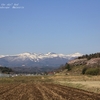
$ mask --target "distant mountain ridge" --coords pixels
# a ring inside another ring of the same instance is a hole
[[[59,65],[64,64],[70,60],[74,59],[80,56],[82,56],[82,54],[78,53],[66,55],[62,54],[52,53],[54,52],[50,52],[45,54],[41,53],[24,53],[13,55],[1,55],[0,58],[0,65],[3,66],[14,68],[15,67],[30,68],[30,67],[32,68],[36,67],[38,68],[43,67],[41,68],[46,67],[56,67],[54,68],[61,66]]]
[[[79,53],[76,53],[67,55],[63,54],[59,54],[51,52],[45,53],[47,54],[39,53],[26,53],[28,52],[14,55],[0,55],[0,58],[12,56],[18,56],[22,58],[26,58],[24,57],[28,58],[26,57],[33,59],[39,59],[37,58],[41,59],[46,58],[59,57],[64,57],[62,58],[71,57],[78,57],[83,55]]]

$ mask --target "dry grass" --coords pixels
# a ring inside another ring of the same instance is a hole
[[[92,92],[99,93],[100,95],[100,76],[86,76],[82,75],[78,76],[67,76],[63,75],[61,76],[60,74],[59,76],[55,76],[49,77],[53,80],[54,80],[55,83],[68,86],[80,89],[86,90]]]

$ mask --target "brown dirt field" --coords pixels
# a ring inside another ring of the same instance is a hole
[[[100,100],[100,95],[95,93],[89,92],[86,91],[73,88],[60,85],[51,83],[46,83],[38,82],[36,83],[27,83],[11,84],[5,84],[0,85],[0,100]]]

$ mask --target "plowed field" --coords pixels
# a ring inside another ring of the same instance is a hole
[[[26,83],[12,84],[0,85],[0,100],[100,100],[100,95],[98,94],[96,94],[94,93],[81,90],[68,87],[56,84],[50,83],[46,83],[38,82],[40,83],[36,82],[38,83]]]

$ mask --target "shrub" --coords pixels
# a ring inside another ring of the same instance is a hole
[[[100,73],[100,69],[98,68],[90,68],[86,70],[85,73],[85,74],[92,75],[99,75]]]
[[[70,65],[66,63],[65,68],[68,69],[69,72],[71,70],[71,66]]]
[[[82,74],[86,74],[85,73],[88,68],[86,67],[85,66],[82,70]]]

